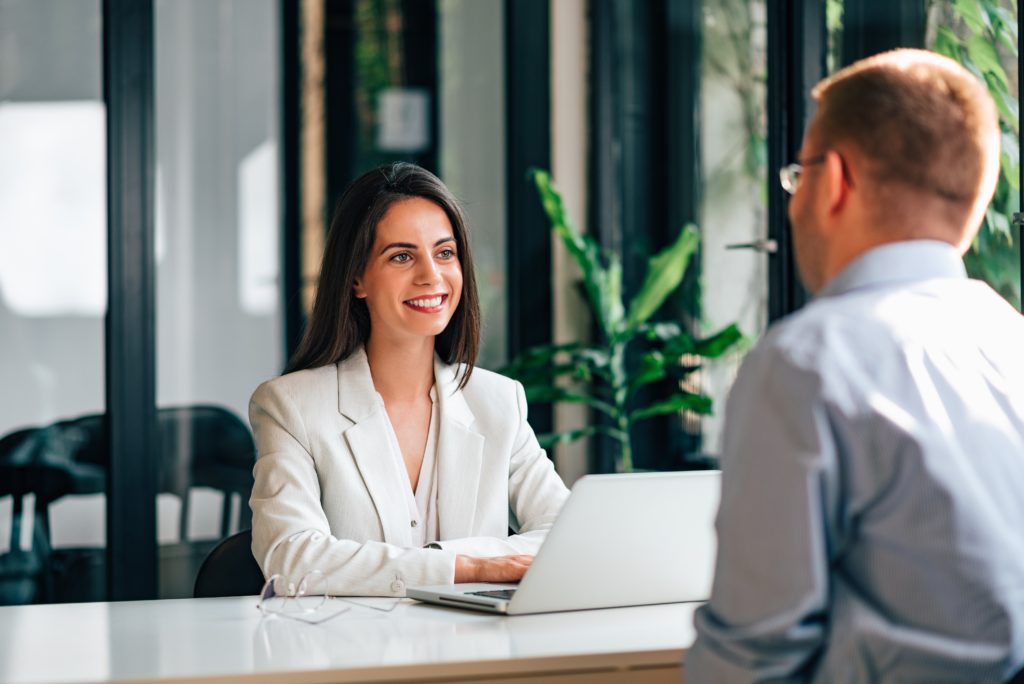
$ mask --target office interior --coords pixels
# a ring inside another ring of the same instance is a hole
[[[897,46],[925,47],[953,57],[984,79],[999,106],[1003,137],[1002,176],[979,238],[966,258],[968,270],[1021,306],[1020,200],[1018,7],[1004,0],[0,0],[0,605],[190,597],[199,565],[218,541],[249,526],[248,496],[256,454],[247,419],[248,396],[259,383],[281,373],[303,332],[333,206],[350,181],[375,165],[407,159],[436,172],[464,204],[470,225],[484,320],[479,366],[500,370],[530,347],[594,340],[596,323],[580,291],[581,272],[553,233],[529,171],[550,170],[573,223],[621,261],[624,292],[641,288],[649,259],[693,223],[701,238],[681,284],[656,313],[698,339],[734,323],[744,338],[716,359],[683,358],[686,375],[653,382],[637,400],[652,403],[681,385],[712,400],[709,413],[683,408],[634,424],[630,436],[636,470],[715,468],[725,397],[743,355],[771,323],[808,301],[796,275],[777,168],[794,161],[813,105],[808,91],[818,80],[855,59]],[[548,453],[568,485],[584,474],[621,469],[613,440],[598,435],[552,446]],[[530,422],[541,435],[600,424],[604,418],[585,403],[530,403]]]

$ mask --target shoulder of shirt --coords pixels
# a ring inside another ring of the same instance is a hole
[[[850,353],[862,357],[867,351],[878,352],[883,347],[896,343],[895,330],[872,310],[878,298],[854,293],[831,298],[825,298],[813,301],[774,324],[766,333],[755,349],[758,358],[775,362],[781,361],[797,367],[813,368],[829,357]]]

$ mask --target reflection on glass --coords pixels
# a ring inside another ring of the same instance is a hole
[[[0,572],[0,604],[93,600],[103,597],[103,576],[91,573],[102,559],[103,518],[92,503],[105,489],[102,464],[107,452],[90,426],[101,425],[104,406],[104,318],[106,311],[106,252],[105,115],[101,84],[101,9],[99,0],[6,0],[0,3],[0,236],[0,464]],[[74,505],[74,496],[86,497],[85,508],[66,516],[61,509]],[[87,414],[81,421],[67,419]]]
[[[701,157],[704,188],[701,221],[704,229],[701,263],[704,329],[717,330],[734,321],[745,335],[755,341],[767,324],[767,256],[752,250],[726,250],[728,244],[753,243],[767,238],[767,184],[766,105],[767,51],[766,7],[764,0],[715,0],[704,4],[703,27],[704,32],[701,79]],[[713,398],[716,413],[703,419],[704,450],[710,454],[718,453],[725,398],[742,356],[740,351],[700,372],[703,391]]]
[[[483,322],[479,363],[482,367],[494,369],[507,363],[506,246],[505,110],[504,45],[504,3],[500,0],[441,0],[438,5],[439,51],[440,146],[439,157],[440,174],[455,195],[463,201],[470,229]]]
[[[159,581],[161,598],[190,596],[198,565],[219,539],[248,524],[248,503],[254,452],[247,422],[247,400],[258,383],[279,373],[284,359],[280,298],[279,105],[279,7],[275,0],[158,0],[155,4],[155,112],[157,175],[157,398],[162,452],[159,456],[160,492],[158,499]]]

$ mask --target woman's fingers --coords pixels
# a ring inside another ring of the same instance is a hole
[[[516,555],[493,557],[482,557],[456,556],[455,582],[515,582],[520,580],[532,562],[534,557],[530,555]]]

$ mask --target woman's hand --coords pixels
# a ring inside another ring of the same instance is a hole
[[[518,582],[523,576],[535,557],[531,555],[516,555],[492,557],[477,557],[458,555],[456,558],[454,582],[458,583],[475,582]]]

